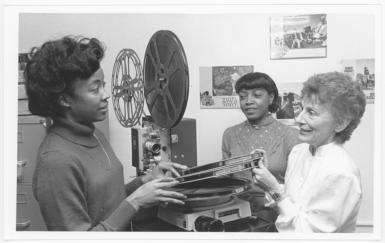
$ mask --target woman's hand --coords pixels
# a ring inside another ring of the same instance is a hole
[[[182,205],[184,204],[183,200],[187,197],[181,193],[167,190],[167,188],[173,187],[179,183],[178,181],[172,178],[167,178],[163,178],[155,179],[141,186],[136,190],[132,194],[125,199],[137,209],[149,207],[156,205],[160,203],[166,203],[164,204],[173,203]]]
[[[252,171],[254,175],[253,174],[253,179],[256,184],[264,190],[268,192],[274,192],[280,190],[280,187],[278,182],[274,176],[265,166],[264,163],[259,163],[259,168],[254,168]]]
[[[179,177],[180,175],[178,171],[179,170],[184,170],[188,169],[188,167],[174,162],[160,162],[157,166],[153,168],[153,170],[149,173],[142,177],[143,183],[146,183],[152,180],[160,178],[168,177],[172,177],[172,175],[175,177]]]

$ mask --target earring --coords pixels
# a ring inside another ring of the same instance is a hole
[[[70,107],[69,103],[64,99],[66,99],[63,95],[59,97],[59,104],[65,107]]]

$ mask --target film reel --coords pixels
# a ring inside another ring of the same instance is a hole
[[[112,98],[114,110],[117,118],[121,125],[125,127],[131,127],[135,125],[139,122],[143,112],[144,99],[143,88],[142,68],[139,57],[137,55],[132,49],[123,49],[118,53],[113,67],[112,76]]]
[[[219,161],[203,165],[190,168],[181,172],[181,176],[176,178],[176,179],[180,181],[180,186],[185,186],[191,183],[193,186],[198,185],[202,182],[213,179],[223,176],[228,175],[247,170],[251,170],[252,168],[259,167],[259,163],[264,160],[264,151],[256,149],[250,154],[234,157]]]
[[[159,30],[151,38],[146,49],[144,61],[144,93],[149,111],[156,124],[163,128],[171,128],[177,125],[182,118],[187,104],[189,89],[189,73],[187,61],[181,42],[173,32],[166,30]]]

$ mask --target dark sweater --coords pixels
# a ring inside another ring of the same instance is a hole
[[[122,165],[114,153],[110,145],[101,132],[94,128],[72,122],[65,119],[57,119],[49,130],[39,149],[36,168],[33,180],[33,188],[35,197],[39,203],[42,214],[47,226],[48,230],[97,231],[108,231],[129,230],[130,222],[136,212],[135,208],[124,199],[143,183],[139,177],[128,184],[124,185]]]

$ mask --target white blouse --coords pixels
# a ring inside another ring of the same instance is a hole
[[[279,215],[276,222],[276,226],[279,232],[354,232],[360,205],[362,198],[362,194],[359,171],[350,157],[341,145],[334,143],[330,143],[317,148],[314,156],[310,153],[309,144],[302,143],[294,147],[289,156],[287,169],[285,177],[285,192],[287,197],[278,203]]]

